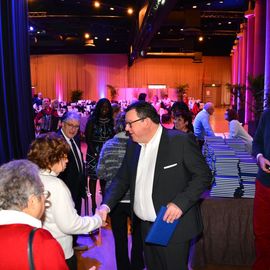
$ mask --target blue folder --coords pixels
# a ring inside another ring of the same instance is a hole
[[[165,246],[167,246],[179,221],[179,219],[176,220],[172,223],[168,223],[164,221],[163,222],[163,217],[167,209],[166,207],[162,206],[159,211],[156,219],[148,233],[145,240],[146,243],[155,244]]]

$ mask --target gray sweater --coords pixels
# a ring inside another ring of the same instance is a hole
[[[106,181],[106,188],[108,188],[111,183],[111,182],[117,173],[122,163],[123,159],[125,155],[127,143],[129,137],[125,135],[125,132],[121,132],[117,134],[113,137],[113,138],[105,142],[100,153],[100,155],[98,163],[96,172],[98,177]],[[130,194],[129,189],[120,201],[130,201]]]

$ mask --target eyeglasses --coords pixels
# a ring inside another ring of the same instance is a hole
[[[52,194],[49,192],[51,191],[45,190],[41,193],[44,195],[46,201],[50,196]]]
[[[128,128],[132,128],[132,124],[133,124],[139,121],[146,119],[146,117],[141,117],[143,118],[140,118],[136,120],[129,122],[124,123],[127,124],[125,125],[130,127]]]
[[[46,190],[44,190],[41,194],[43,195],[45,200],[44,199],[44,204],[45,208],[47,208],[51,207],[51,201],[48,200],[48,198],[49,198],[51,194],[50,191]]]
[[[79,129],[80,125],[74,125],[67,122],[65,122],[66,125],[71,128],[78,129]]]

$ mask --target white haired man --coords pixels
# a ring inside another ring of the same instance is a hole
[[[204,137],[207,136],[215,136],[215,134],[210,124],[210,116],[213,115],[214,111],[214,107],[213,103],[209,102],[207,102],[204,106],[203,110],[197,114],[194,120],[193,127],[194,125],[194,134],[196,137],[198,141],[201,149],[204,143]]]

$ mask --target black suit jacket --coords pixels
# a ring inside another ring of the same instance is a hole
[[[83,165],[83,172],[81,173],[79,172],[74,155],[73,154],[72,150],[71,149],[68,155],[68,162],[66,168],[63,172],[60,173],[58,177],[63,180],[68,187],[71,192],[72,197],[75,203],[76,204],[78,200],[81,200],[81,198],[85,197],[86,176],[85,175],[84,162]],[[76,136],[74,139],[76,143],[80,150],[80,145],[79,140]],[[61,135],[65,139],[60,129],[57,134]],[[81,151],[80,153],[83,161],[83,157]]]
[[[163,128],[162,134],[159,146],[155,169],[152,197],[155,209],[157,213],[162,205],[166,206],[170,202],[175,203],[183,212],[182,216],[171,241],[174,242],[179,242],[191,239],[197,235],[202,231],[203,227],[199,208],[198,201],[202,193],[210,186],[212,175],[198,146],[192,137],[186,134],[181,133],[176,130],[170,130]],[[130,188],[131,196],[131,205],[133,206],[134,200],[135,186],[137,167],[140,151],[140,144],[129,141],[125,157],[121,167],[118,172],[115,178],[112,182],[105,196],[103,203],[108,205],[112,209],[128,188]],[[166,167],[174,164],[174,166],[167,168]]]

